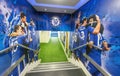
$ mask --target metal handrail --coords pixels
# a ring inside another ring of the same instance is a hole
[[[0,55],[1,54],[9,52],[9,49],[11,49],[18,45],[19,44],[15,44],[15,45],[9,47],[0,51]]]
[[[9,68],[7,69],[3,75],[4,76],[8,76],[15,68],[21,61],[24,61],[22,60],[26,57],[25,56],[24,54],[20,59],[16,61],[16,63]]]
[[[111,76],[106,70],[100,67],[100,65],[99,65],[91,58],[85,53],[82,55],[95,66],[104,76]]]
[[[33,51],[35,53],[37,52],[33,49],[28,47],[21,44],[16,44],[14,45],[9,47],[5,49],[0,51],[0,55],[1,54],[9,52],[9,49],[11,49],[15,47],[16,46],[20,46],[29,50]]]
[[[93,45],[93,47],[99,50],[103,51],[103,49],[95,45]]]
[[[17,44],[20,46],[26,49],[33,51],[36,51],[33,49],[28,47],[21,44]]]
[[[73,51],[83,47],[88,45],[88,43],[81,45],[71,50]]]
[[[5,49],[0,51],[0,54],[3,54],[9,52],[10,50],[11,49],[17,46],[19,46],[32,51],[36,54],[40,53],[38,52],[40,51],[35,51],[35,50],[21,44],[16,44],[14,45],[9,47]],[[24,54],[20,59],[16,61],[16,63],[6,70],[4,74],[2,75],[4,76],[8,76],[15,68],[21,61],[24,61],[22,60],[26,57],[25,56]]]
[[[86,43],[86,44],[81,45],[71,50],[73,51],[83,47],[88,45],[90,43]],[[97,48],[97,49],[102,51],[103,49],[95,45],[91,45],[95,48]]]
[[[100,67],[100,65],[99,65],[91,58],[85,53],[82,55],[95,66],[104,76],[111,76],[111,74],[107,72],[107,71]],[[72,51],[76,50],[83,47],[88,45],[88,43],[84,44],[73,49]],[[95,45],[92,46],[97,49],[102,51],[103,49]]]

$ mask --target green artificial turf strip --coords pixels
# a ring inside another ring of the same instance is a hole
[[[50,39],[49,43],[41,43],[40,46],[40,50],[41,48],[39,55],[38,54],[39,60],[40,58],[42,63],[47,62],[56,62],[67,61],[67,59],[65,55],[64,51],[58,39],[59,38],[54,37]]]

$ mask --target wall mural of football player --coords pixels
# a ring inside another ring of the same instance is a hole
[[[19,24],[20,24],[21,19],[20,18],[20,12],[23,11],[26,13],[28,13],[27,16],[28,16],[27,18],[33,17],[33,13],[34,11],[31,6],[27,4],[27,2],[23,0],[24,1],[19,2],[18,0],[11,0],[13,1],[7,0],[1,0],[0,3],[0,41],[1,47],[0,45],[0,50],[2,50],[10,46],[9,42],[13,43],[16,38],[18,39],[14,42],[17,43],[17,42],[22,44],[22,42],[25,42],[25,45],[26,44],[30,43],[30,39],[32,41],[31,37],[31,33],[35,34],[36,32],[34,28],[34,30],[30,30],[28,27],[29,31],[29,35],[25,36],[25,31],[22,31],[21,37],[17,38],[19,37],[15,37],[21,35],[16,32],[14,32],[14,27]],[[14,55],[14,57],[10,55],[12,54],[9,53],[7,54],[3,55],[5,56],[1,55],[0,58],[0,65],[4,67],[0,68],[0,74],[6,69],[10,66],[11,62],[13,62],[13,61],[15,57]],[[34,48],[37,49],[38,49],[39,43],[39,35],[37,35],[36,37],[35,35],[34,43],[36,47]],[[19,47],[15,49],[18,51],[21,50]],[[25,11],[28,10],[29,10],[29,13]],[[25,3],[24,5],[21,3]],[[24,38],[27,37],[27,39]],[[3,64],[7,63],[6,64],[6,65]],[[19,52],[19,54],[18,57],[20,54]],[[38,32],[37,34],[39,34]],[[25,41],[23,40],[27,40]],[[28,41],[27,43],[26,41]],[[17,56],[16,58],[18,58]],[[29,19],[28,20],[29,22]]]
[[[85,44],[90,41],[89,47],[90,46],[92,48],[91,46],[93,45],[93,42],[96,43],[99,42],[98,41],[96,42],[95,40],[97,39],[94,39],[98,37],[96,37],[97,35],[98,33],[99,35],[99,31],[102,35],[103,31],[103,27],[100,22],[99,16],[95,15],[96,21],[97,22],[93,21],[94,26],[90,26],[90,24],[92,25],[91,21],[89,24],[88,21],[87,17],[86,19],[85,17],[82,21],[82,25],[80,22],[80,13],[78,13],[78,18],[76,22],[76,28],[79,28],[75,30],[78,31],[79,31],[79,40],[80,38],[79,42],[80,40],[79,46]],[[87,63],[88,64],[86,60],[83,56],[82,54],[86,52],[88,53],[88,50],[86,50],[86,46],[85,48],[80,48],[78,52],[77,50],[77,53],[75,52],[76,55],[78,55],[79,58],[87,68],[88,66],[89,68],[90,66],[92,70],[90,70],[90,68],[89,69],[89,71],[92,73],[90,74],[95,75],[100,74],[98,73],[95,74],[95,69],[93,68],[96,68],[92,66],[92,67],[90,65],[89,66],[85,64]],[[96,59],[99,58],[99,60],[95,60],[93,57],[93,61],[94,59],[100,66],[101,64],[101,56],[99,56],[95,55],[95,53],[90,52],[93,54],[94,54],[94,56],[97,56]],[[108,45],[107,47],[107,43],[105,43],[104,46],[103,50],[104,49],[105,50],[109,50]],[[97,24],[98,26],[95,32],[93,31],[94,29],[94,27],[95,29]],[[91,33],[92,34],[94,38],[92,38],[90,37],[92,36],[87,34]],[[83,27],[85,28],[82,28],[84,24],[85,25],[87,25]],[[92,39],[94,41],[91,43]],[[100,43],[100,41],[101,41],[103,40],[99,40]],[[103,38],[102,36],[101,39]],[[97,44],[96,46],[98,46]],[[100,53],[99,55],[101,55]],[[85,41],[87,42],[84,42]]]

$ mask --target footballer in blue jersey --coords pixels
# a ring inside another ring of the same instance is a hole
[[[20,14],[21,21],[21,25],[22,29],[23,30],[25,35],[26,35],[26,39],[25,39],[27,43],[24,45],[28,46],[32,46],[30,45],[32,40],[34,39],[31,38],[31,34],[30,25],[27,23],[26,16],[22,11]],[[28,58],[28,53],[26,50],[25,54],[26,58],[27,58]],[[28,59],[25,60],[27,61],[25,62],[28,62]],[[30,56],[31,58],[31,55]],[[32,56],[33,56],[33,55],[32,54]]]
[[[16,61],[20,58],[19,53],[19,51],[17,51],[17,47],[19,46],[17,46],[13,49],[12,49],[11,53],[12,51],[12,62],[11,63],[12,65],[15,64]],[[10,37],[9,44],[11,46],[15,46],[13,45],[18,44],[17,37]]]
[[[21,32],[22,31],[21,26],[17,25],[14,27],[14,33],[13,31],[10,35],[9,33],[9,46],[14,46],[15,44],[19,44],[17,43],[24,41],[20,39],[23,39],[21,37],[19,38],[20,35],[22,35]],[[11,57],[12,55],[11,65],[14,65],[19,58],[23,55],[23,53],[19,47],[17,46],[16,46],[12,49],[11,50]],[[12,70],[14,71],[10,74],[13,75],[18,75],[18,70],[17,72],[18,68],[16,66],[15,70]],[[21,65],[21,62],[20,64],[20,69],[21,67],[22,66],[24,65]],[[21,40],[21,41],[20,42],[20,40]],[[23,69],[23,68],[22,67],[22,69]]]
[[[88,32],[93,32],[94,29],[90,27],[85,28],[87,27],[82,25],[81,25],[78,30],[79,32],[80,39],[79,37],[80,41],[79,46],[87,43],[88,41],[87,42],[88,36]],[[82,64],[85,64],[86,60],[83,55],[83,53],[86,53],[86,46],[83,47],[78,50],[80,50],[79,53],[80,51],[79,56],[80,60],[84,63]]]
[[[79,37],[79,33],[80,32],[76,31],[75,32],[74,31],[72,35],[73,41],[73,48],[77,48],[79,45],[80,41]],[[75,59],[78,59],[80,55],[79,54],[79,49],[75,50],[73,52],[75,55]]]
[[[16,61],[20,59],[20,56],[21,58],[24,54],[24,51],[22,47],[17,46],[12,49],[11,50],[12,60],[11,61],[11,65],[13,65],[17,62]],[[11,36],[9,41],[9,45],[12,46],[16,44],[23,44],[21,45],[25,44],[23,43],[25,39],[25,37],[23,36]],[[16,66],[15,70],[10,74],[13,75],[17,75],[18,74],[18,70],[17,72],[18,68]],[[22,62],[18,65],[19,66],[21,71],[23,70],[24,66]]]
[[[102,51],[96,48],[92,47],[89,52],[88,55],[88,56],[94,60],[97,64],[101,66],[101,53]],[[103,46],[102,45],[102,41],[104,40],[101,34],[100,33],[96,35],[94,34],[90,34],[89,37],[90,35],[90,40],[94,42],[94,46],[95,45],[99,47]],[[88,69],[90,73],[94,76],[97,76],[101,73],[92,65],[94,64],[88,63],[87,69]]]
[[[26,36],[28,35],[23,35],[22,32],[22,27],[20,25],[16,25],[14,28],[14,32],[13,32],[8,36],[10,37],[9,40],[9,46],[12,46],[16,44],[21,44],[23,45],[29,42],[26,42]],[[12,59],[11,63],[12,65],[22,56],[24,55],[22,54],[26,54],[26,49],[25,49],[21,47],[15,46],[17,47],[13,47],[15,48],[10,50],[13,50],[11,51],[12,55]],[[23,63],[21,62],[19,66],[20,66],[20,70],[22,71],[24,67]],[[16,69],[17,71],[17,68],[15,68],[16,70],[12,72],[12,75],[16,75],[17,73]],[[27,63],[29,61],[27,60],[28,58],[26,55],[25,59]],[[7,46],[8,46],[8,45],[7,44]]]
[[[35,32],[36,27],[32,19],[31,20],[29,28],[32,40],[35,40],[33,41],[35,42],[31,41],[32,44],[33,42],[32,49],[37,49],[36,45],[37,46],[36,42],[37,44],[36,37],[36,30]]]
[[[102,35],[103,31],[104,30],[102,25],[101,24],[102,28],[101,27],[99,32],[101,33],[95,34],[89,33],[89,41],[92,42],[92,46],[93,44],[99,47],[103,47],[102,46],[105,41],[105,40]],[[101,53],[102,51],[97,49],[93,47],[90,47],[89,51],[87,53],[97,64],[101,66]],[[90,63],[89,62],[87,67],[90,72],[93,76],[97,76],[101,73]],[[90,23],[94,21],[93,20],[97,18],[94,18],[95,16],[94,14],[94,17],[92,17],[91,16],[89,21],[90,25],[91,26],[95,28],[97,23],[96,22],[94,23]]]
[[[100,28],[100,24],[99,17],[97,17],[98,21],[99,21],[96,27],[97,28],[92,28],[91,26],[87,26],[87,22],[88,22],[87,18],[84,18],[82,22],[82,26],[81,24],[78,29],[80,36],[80,43],[78,44],[82,45],[87,43],[88,41],[87,42],[88,38],[88,33],[92,33],[95,34],[99,33]],[[80,55],[81,58],[80,59],[83,63],[84,65],[86,61],[86,60],[83,55],[84,54],[82,53],[86,53],[86,46],[85,46],[81,48],[80,49],[80,53],[81,51],[82,55]]]
[[[97,24],[96,15],[91,15],[89,19],[89,24],[94,28],[95,28]],[[102,43],[103,47],[103,50],[107,51],[111,49],[108,47],[108,44],[104,39]],[[102,24],[101,24],[99,33],[102,35],[104,30],[104,28]]]
[[[12,46],[19,43],[19,44],[23,44],[24,40],[25,40],[25,36],[22,36],[21,32],[22,30],[21,26],[17,25],[14,27],[14,32],[12,32],[9,36],[9,45],[7,45],[7,47],[10,46]],[[21,51],[16,51],[18,50],[18,46],[16,47],[12,50],[12,56],[15,56],[13,57],[12,58],[12,63],[13,63],[19,59],[22,55],[21,56]],[[14,58],[16,59],[13,59]]]
[[[34,23],[32,19],[31,18],[30,26],[28,28],[30,31],[30,33],[32,40],[29,44],[29,47],[35,50],[37,50],[37,45],[36,38],[35,34],[36,36],[35,28],[36,28]],[[34,53],[31,49],[29,52],[30,61],[31,63],[34,59]],[[33,40],[34,40],[34,41],[33,42]]]

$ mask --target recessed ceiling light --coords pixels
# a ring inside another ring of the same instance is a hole
[[[64,10],[65,13],[68,11]]]
[[[45,11],[47,11],[46,7],[44,10]]]

